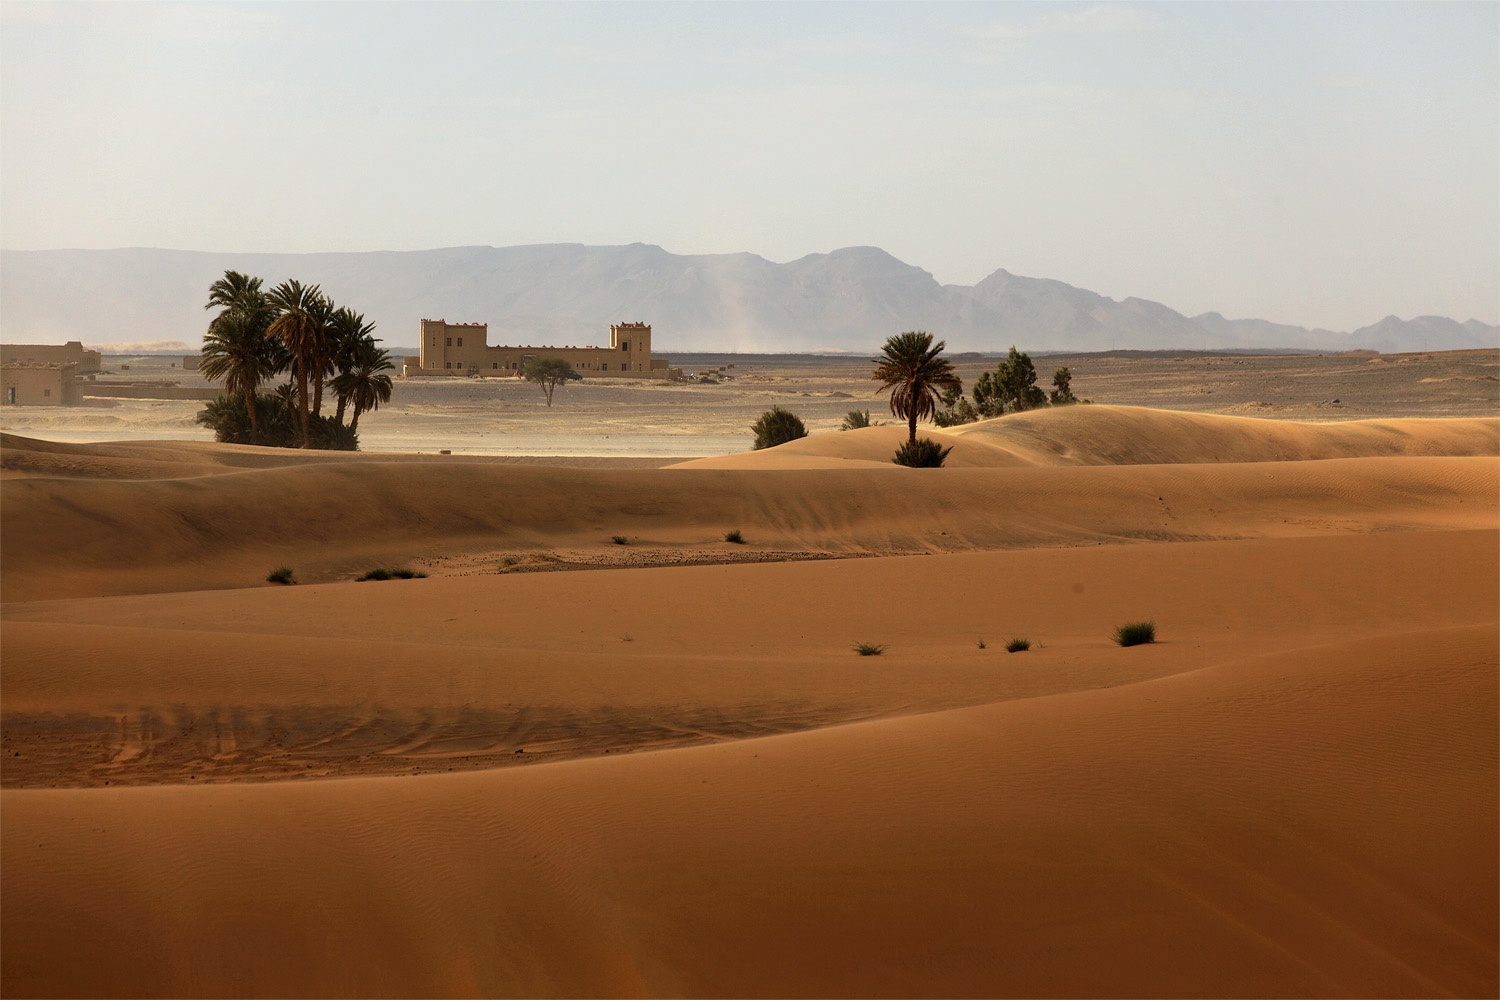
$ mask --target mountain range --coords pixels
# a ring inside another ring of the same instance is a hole
[[[0,342],[55,343],[78,339],[91,346],[199,341],[208,319],[203,307],[209,285],[228,268],[263,277],[267,287],[290,277],[321,286],[335,301],[362,312],[389,346],[416,343],[421,318],[489,323],[491,344],[596,344],[606,340],[611,322],[651,322],[657,352],[868,352],[892,333],[923,328],[945,340],[950,351],[1003,351],[1013,344],[1029,351],[1300,349],[1326,351],[1365,349],[1386,352],[1496,347],[1500,328],[1428,315],[1405,320],[1392,316],[1350,332],[1313,329],[1255,319],[1227,319],[1215,311],[1188,317],[1160,303],[1132,297],[1118,301],[1055,280],[1023,277],[999,269],[974,286],[942,285],[928,272],[872,247],[850,247],[779,264],[750,253],[678,256],[652,245],[603,246],[554,244],[512,247],[462,247],[421,251],[285,254],[221,253],[155,249],[0,251]]]

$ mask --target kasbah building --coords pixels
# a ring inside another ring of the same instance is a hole
[[[600,377],[643,379],[669,379],[681,376],[681,369],[670,368],[668,360],[651,358],[651,325],[638,322],[611,325],[609,347],[575,347],[489,346],[487,323],[450,324],[443,320],[422,319],[420,355],[404,357],[403,376],[445,376],[519,377],[526,362],[534,358],[560,357],[575,371],[587,378]]]
[[[84,349],[79,341],[71,341],[63,345],[0,345],[0,405],[72,406],[81,404],[81,392],[77,379],[77,375],[98,373],[101,369],[101,354],[97,351]]]

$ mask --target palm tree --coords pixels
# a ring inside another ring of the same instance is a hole
[[[334,319],[336,310],[333,303],[327,296],[319,294],[310,311],[316,327],[309,373],[313,393],[310,413],[321,417],[321,406],[326,380],[334,371],[333,362]]]
[[[267,337],[281,342],[290,356],[296,380],[302,431],[302,449],[311,448],[310,418],[309,375],[322,358],[323,326],[321,316],[324,299],[318,286],[305,287],[294,279],[281,283],[269,293],[268,301],[276,311],[276,316],[267,329]]]
[[[261,291],[262,279],[245,275],[237,271],[227,270],[224,275],[210,286],[208,301],[204,309],[220,308],[226,312],[237,307],[242,307],[253,302],[264,302],[264,296]]]
[[[347,307],[339,307],[333,314],[329,325],[330,337],[329,351],[331,367],[335,376],[331,384],[337,394],[336,422],[342,425],[349,395],[338,388],[339,377],[351,372],[357,364],[361,352],[366,345],[374,346],[373,333],[375,328],[373,324],[365,322],[363,315],[355,312]]]
[[[390,376],[382,373],[394,368],[385,349],[378,347],[371,338],[361,342],[351,367],[334,378],[331,385],[339,397],[339,412],[343,411],[346,401],[351,405],[353,415],[350,427],[351,433],[357,433],[358,418],[364,412],[378,409],[380,404],[389,402],[394,388]]]
[[[231,396],[243,395],[251,432],[257,431],[255,395],[261,381],[276,373],[278,360],[273,346],[266,338],[266,332],[273,318],[273,312],[261,290],[261,280],[235,271],[226,271],[224,277],[211,284],[206,309],[220,307],[222,312],[211,321],[205,336],[200,370],[209,381],[225,380],[225,392]]]
[[[208,381],[224,380],[226,395],[242,396],[252,433],[257,430],[255,396],[260,383],[275,373],[274,345],[267,340],[266,332],[269,322],[269,310],[251,311],[237,309],[224,312],[212,322],[204,338],[200,371]]]
[[[892,388],[889,404],[892,414],[907,419],[909,426],[909,444],[914,446],[916,441],[916,426],[919,418],[932,416],[944,391],[951,388],[961,392],[961,381],[948,361],[939,357],[945,347],[945,342],[932,343],[932,335],[921,331],[912,331],[889,337],[882,348],[882,357],[875,360],[876,368],[871,378],[883,383],[883,388]]]

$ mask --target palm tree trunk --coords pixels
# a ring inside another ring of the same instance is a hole
[[[255,397],[255,386],[247,386],[245,393],[245,399],[248,418],[252,432],[257,432]]]
[[[302,427],[303,440],[301,448],[306,449],[311,449],[310,429],[309,389],[307,375],[305,366],[300,366],[298,372],[300,414]]]
[[[321,406],[324,384],[324,376],[322,370],[321,359],[317,363],[317,369],[314,375],[314,392],[312,408],[312,412],[321,416]]]
[[[357,434],[357,426],[361,411],[357,406],[353,411],[353,415],[350,427],[351,434]]]
[[[338,403],[335,416],[335,421],[342,425],[346,409],[347,400],[346,396],[340,395],[338,398]],[[357,413],[354,419],[357,424]]]
[[[914,409],[909,415],[909,443],[914,446],[916,441],[917,427],[917,416]]]

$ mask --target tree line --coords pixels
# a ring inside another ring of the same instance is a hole
[[[1071,390],[1071,372],[1066,366],[1055,370],[1050,394],[1036,386],[1036,369],[1030,357],[1013,346],[994,372],[984,372],[973,386],[972,401],[964,396],[962,382],[951,363],[941,356],[947,345],[923,331],[910,331],[887,338],[871,378],[882,383],[880,391],[891,390],[888,404],[893,415],[907,420],[909,436],[892,458],[895,464],[911,467],[941,467],[951,451],[929,438],[917,438],[917,422],[926,417],[942,428],[1039,408],[1091,402],[1077,398]],[[763,414],[752,426],[757,450],[806,436],[807,431],[801,419],[777,406]],[[850,430],[871,426],[869,411],[850,411],[839,430]]]
[[[198,423],[213,428],[219,442],[357,451],[359,416],[391,400],[393,362],[373,338],[374,326],[349,307],[338,306],[316,286],[289,279],[266,292],[261,279],[230,270],[210,286],[206,310],[219,309],[205,333],[199,369],[209,381],[223,381],[226,393],[198,414]],[[332,417],[322,415],[325,388],[332,391],[337,407]],[[290,380],[268,393],[260,389],[285,373]]]
[[[895,464],[916,467],[940,467],[951,450],[930,439],[917,439],[916,426],[919,418],[930,417],[937,426],[947,427],[1048,406],[1070,405],[1081,402],[1071,391],[1071,372],[1065,366],[1054,373],[1054,390],[1049,394],[1036,386],[1036,368],[1028,355],[1013,346],[994,372],[983,372],[972,390],[972,402],[963,396],[963,384],[950,362],[941,356],[946,344],[923,331],[911,331],[887,338],[871,378],[892,391],[888,403],[893,414],[908,419],[909,438],[894,455]]]

